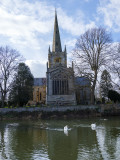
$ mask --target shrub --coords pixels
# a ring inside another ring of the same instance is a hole
[[[108,95],[108,99],[109,97],[112,102],[113,100],[115,104],[117,101],[120,102],[120,94],[114,90],[109,90]]]

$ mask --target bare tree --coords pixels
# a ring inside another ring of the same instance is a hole
[[[98,27],[100,28],[94,28],[90,29],[78,38],[76,43],[75,48],[73,52],[74,61],[76,69],[77,74],[84,76],[89,78],[91,82],[91,103],[94,103],[94,95],[97,78],[98,74],[100,70],[103,65],[106,65],[108,57],[109,50],[110,48],[111,36],[104,28]]]
[[[114,52],[111,53],[111,60],[110,64],[111,64],[108,69],[109,69],[109,71],[113,74],[113,78],[112,83],[113,83],[115,88],[118,90],[120,90],[120,43],[118,43],[112,48],[114,48]]]
[[[0,85],[1,95],[2,103],[2,107],[4,107],[4,101],[5,103],[6,96],[10,89],[12,78],[13,78],[16,71],[16,69],[19,63],[22,59],[22,58],[19,53],[19,52],[14,49],[9,48],[11,47],[5,46],[7,47],[0,47]]]

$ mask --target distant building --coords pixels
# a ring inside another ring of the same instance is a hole
[[[91,84],[89,79],[85,77],[75,77],[75,83],[76,97],[77,104],[90,104],[91,100]]]
[[[38,103],[42,104],[40,103],[44,104],[46,101],[46,78],[34,78],[33,94],[33,102],[34,104]]]
[[[91,91],[90,86],[91,86],[90,82],[88,78],[82,77],[74,77],[73,63],[72,62],[72,67],[67,68],[67,56],[66,45],[63,52],[62,50],[60,37],[59,30],[57,16],[56,12],[55,14],[54,31],[53,37],[52,52],[49,46],[48,53],[48,58],[47,67],[46,78],[35,78],[34,81],[33,101],[37,103],[37,102],[41,103],[45,103],[49,105],[58,105],[56,104],[63,105],[67,105],[86,104],[90,104],[91,95]]]

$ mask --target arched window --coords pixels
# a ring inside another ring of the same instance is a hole
[[[53,79],[52,84],[52,91],[53,95],[67,95],[68,93],[68,89],[69,91],[68,87],[69,89],[68,84],[68,80],[66,79]]]
[[[36,92],[36,99],[38,103],[39,101],[39,87]]]
[[[56,59],[55,57],[55,62],[57,63],[61,63],[61,57],[57,57]]]
[[[40,91],[40,102],[42,99],[42,93]]]

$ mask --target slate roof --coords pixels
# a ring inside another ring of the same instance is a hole
[[[46,78],[34,78],[34,86],[41,86],[46,85]]]
[[[86,85],[90,85],[90,80],[86,77],[75,77],[75,85],[86,86]]]

